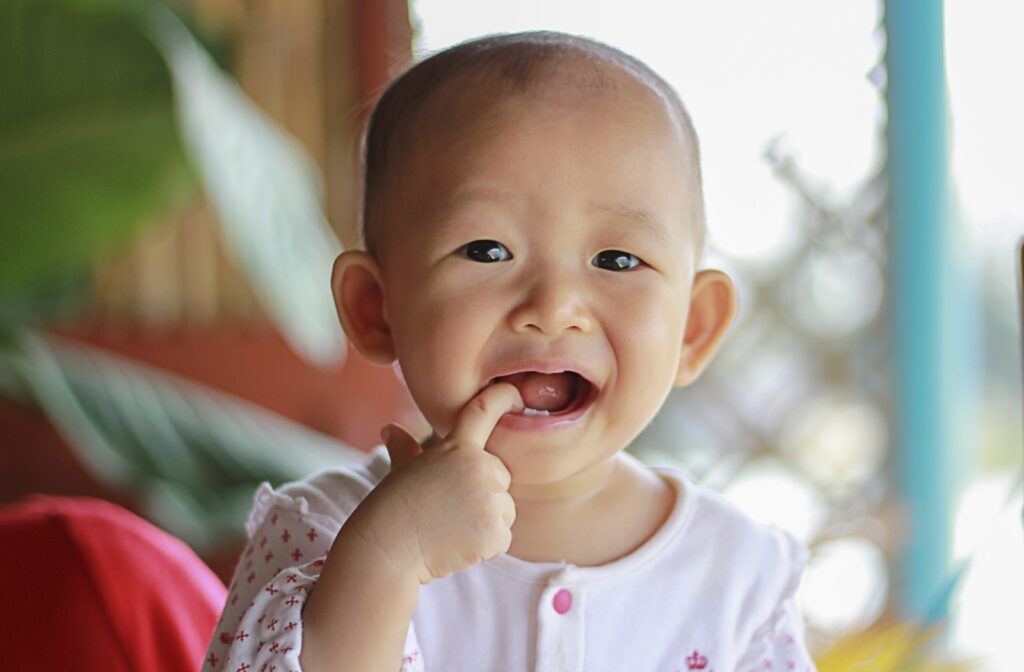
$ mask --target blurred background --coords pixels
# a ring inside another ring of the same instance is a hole
[[[674,464],[725,493],[753,516],[788,529],[812,549],[801,600],[821,669],[850,669],[888,649],[891,669],[1024,670],[1024,546],[1021,535],[1022,435],[1016,243],[1024,232],[1023,94],[1011,84],[1024,60],[1024,6],[1014,0],[826,3],[809,0],[688,2],[380,0],[5,0],[0,13],[0,504],[35,493],[102,497],[136,512],[189,543],[226,582],[242,545],[242,524],[256,484],[296,479],[316,469],[359,461],[386,421],[424,428],[395,370],[366,364],[343,340],[328,290],[330,263],[342,248],[355,246],[359,133],[375,94],[413,58],[476,35],[532,29],[562,30],[598,38],[643,59],[678,89],[701,136],[711,246],[706,263],[730,271],[740,287],[741,318],[704,379],[674,395],[630,450],[651,464]]]

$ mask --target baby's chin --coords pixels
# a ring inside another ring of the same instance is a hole
[[[547,498],[578,493],[581,488],[587,489],[587,483],[595,483],[594,472],[569,463],[527,464],[517,459],[501,459],[509,471],[511,479],[509,492],[517,500],[522,497],[529,498],[538,496]],[[597,478],[596,481],[605,482],[607,478]]]
[[[511,431],[498,427],[491,435],[485,446],[485,450],[500,459],[509,471],[514,484],[525,485],[541,485],[562,481],[594,462],[593,457],[584,453],[579,441],[560,436],[527,436],[520,432]]]

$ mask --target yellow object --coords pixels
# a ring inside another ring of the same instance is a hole
[[[897,622],[876,624],[862,631],[844,635],[816,660],[819,672],[966,672],[977,669],[977,661],[961,660],[951,660],[948,655],[929,644],[941,630],[941,626],[922,628],[914,624]]]

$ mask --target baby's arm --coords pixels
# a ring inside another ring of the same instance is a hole
[[[388,464],[378,458],[349,471],[325,473],[275,490],[265,483],[258,491],[246,528],[249,541],[239,560],[218,625],[204,660],[204,672],[227,670],[299,670],[303,631],[303,606],[318,580],[330,548],[345,521],[388,472]],[[411,626],[405,653],[415,653],[418,647]],[[417,669],[419,656],[412,656],[408,672]]]
[[[410,622],[419,598],[419,582],[417,577],[394,566],[352,526],[345,525],[332,547],[325,568],[304,612],[303,637],[301,656],[302,668],[308,672],[323,670],[398,670]]]
[[[508,490],[511,478],[501,461],[483,449],[502,414],[523,405],[517,389],[508,384],[489,386],[466,406],[452,432],[435,446],[424,449],[398,428],[387,443],[392,457],[392,470],[347,520],[330,551],[316,587],[304,610],[301,662],[306,671],[330,670],[395,672],[401,664],[403,647],[422,584],[455,573],[506,551],[511,543],[511,527],[516,513]]]

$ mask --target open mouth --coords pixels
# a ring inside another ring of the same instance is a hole
[[[566,416],[572,414],[590,401],[595,386],[576,372],[568,371],[553,373],[542,373],[534,371],[524,371],[491,379],[490,383],[505,382],[512,384],[519,391],[525,406],[524,411],[513,415],[532,416]]]

